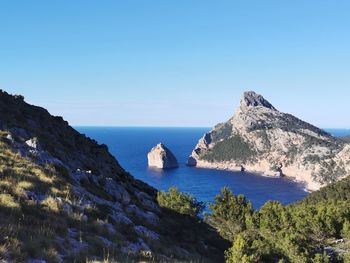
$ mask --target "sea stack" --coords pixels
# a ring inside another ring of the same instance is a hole
[[[160,143],[153,147],[147,156],[148,160],[148,165],[149,167],[153,167],[161,169],[165,169],[176,168],[178,167],[178,163],[176,158],[172,152],[164,145],[164,144]]]

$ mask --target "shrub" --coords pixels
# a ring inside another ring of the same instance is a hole
[[[169,188],[168,192],[163,192],[165,191],[158,192],[157,197],[158,204],[162,207],[175,211],[181,214],[189,215],[193,217],[197,216],[202,212],[204,208],[204,204],[202,202],[198,202],[192,195],[185,193],[180,192],[176,187],[172,187],[170,188]]]
[[[233,240],[237,233],[239,233],[244,230],[249,226],[254,225],[253,208],[251,202],[246,200],[246,198],[242,195],[235,196],[229,188],[225,187],[221,190],[221,193],[215,197],[215,202],[209,205],[209,209],[211,210],[211,214],[207,215],[206,220],[216,228],[223,237],[229,240]]]
[[[341,233],[343,238],[350,239],[350,222],[349,220],[345,220],[347,221],[344,221],[343,226]]]
[[[225,252],[225,256],[226,260],[227,263],[250,263],[257,262],[256,257],[257,256],[253,254],[249,245],[242,235],[238,235],[235,239],[231,248]]]

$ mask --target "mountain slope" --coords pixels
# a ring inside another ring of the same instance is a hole
[[[344,177],[350,174],[350,144],[333,137],[324,131],[289,114],[279,112],[266,99],[254,92],[245,92],[241,100],[240,105],[231,119],[224,123],[219,124],[201,138],[188,160],[189,165],[206,168],[237,170],[244,170],[274,176],[281,174],[292,177],[299,181],[305,182],[309,190],[315,190],[328,183]]]
[[[195,219],[161,208],[156,201],[157,190],[135,179],[123,169],[108,151],[107,146],[99,144],[74,130],[60,117],[53,117],[45,109],[26,104],[21,96],[13,96],[1,91],[0,96],[0,250],[0,258],[8,262],[26,262],[30,259],[41,259],[47,262],[84,262],[88,259],[100,259],[107,258],[116,259],[120,262],[141,259],[165,262],[176,260],[187,261],[219,262],[223,260],[223,254],[226,244],[209,226]]]

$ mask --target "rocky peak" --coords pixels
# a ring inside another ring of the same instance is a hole
[[[333,137],[326,132],[289,114],[278,111],[262,96],[252,91],[243,93],[240,104],[233,117],[226,122],[218,125],[200,139],[188,160],[188,164],[199,167],[241,171],[244,164],[243,170],[269,175],[282,175],[293,177],[298,181],[304,182],[309,190],[315,190],[328,183],[350,175],[350,156],[348,152],[350,148],[350,144]]]
[[[241,99],[240,106],[241,110],[242,108],[253,107],[262,106],[268,108],[272,110],[276,110],[271,103],[266,100],[263,96],[258,94],[253,91],[247,91],[246,93],[245,91]]]

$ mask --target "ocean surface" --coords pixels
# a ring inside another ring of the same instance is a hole
[[[206,202],[212,202],[222,187],[227,186],[236,194],[244,194],[248,199],[252,201],[254,207],[258,208],[264,204],[267,200],[277,200],[284,204],[290,203],[301,199],[308,194],[305,190],[303,185],[295,182],[287,178],[270,178],[255,174],[236,172],[203,169],[185,166],[187,159],[198,140],[198,139],[211,128],[170,128],[118,127],[74,127],[80,132],[99,142],[107,145],[110,151],[117,159],[121,165],[135,177],[147,183],[160,190],[166,190],[172,186],[176,186],[182,191],[193,194],[198,200]],[[160,142],[164,143],[175,155],[178,159],[179,165],[179,169],[165,170],[149,169],[147,165],[147,154],[153,146]],[[350,135],[350,130],[342,129],[326,129],[332,134],[336,136],[343,136]]]

